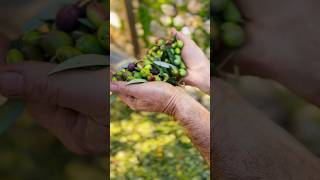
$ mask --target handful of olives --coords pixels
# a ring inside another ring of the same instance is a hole
[[[241,26],[244,22],[244,21],[240,12],[234,1],[235,0],[214,0],[212,4],[213,8],[213,26],[212,24],[213,31],[214,53],[214,63],[213,61],[214,69],[223,60],[222,58],[227,56],[234,50],[243,46],[245,42],[245,34],[243,29]]]
[[[181,52],[184,46],[183,41],[179,40],[175,36],[171,39],[166,40],[164,39],[160,39],[150,48],[145,56],[139,61],[130,64],[126,67],[116,72],[112,77],[112,81],[125,81],[134,82],[138,80],[143,80],[139,82],[150,81],[164,81],[169,83],[173,85],[180,85],[181,81],[187,74],[186,66],[181,56]]]
[[[81,0],[77,2],[78,3],[65,5],[57,14],[55,19],[46,20],[42,20],[41,25],[28,31],[23,34],[16,40],[12,42],[11,49],[7,55],[7,64],[18,63],[27,60],[50,61],[50,62],[59,64],[69,59],[80,55],[89,54],[95,54],[106,55],[109,51],[109,18],[108,5],[106,0]]]

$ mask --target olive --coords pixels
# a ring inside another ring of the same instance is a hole
[[[113,76],[112,79],[112,81],[118,81],[117,77]]]
[[[181,54],[181,52],[180,48],[176,48],[175,50],[175,54]]]
[[[89,20],[95,27],[99,28],[104,22],[108,20],[108,17],[107,12],[103,4],[101,3],[91,3],[87,6],[86,13]]]
[[[179,68],[179,74],[181,77],[185,77],[187,75],[187,71],[186,70],[181,68],[180,70]]]
[[[109,48],[109,22],[107,21],[103,23],[100,27],[97,34],[99,40],[103,48],[105,48],[107,51]]]
[[[40,40],[42,35],[42,33],[38,31],[30,31],[28,32],[22,36],[22,41],[24,45],[28,45],[35,46],[39,45]]]
[[[79,39],[78,39],[76,43],[76,47],[85,54],[106,54],[106,50],[101,46],[99,41],[97,37],[95,35],[87,34],[85,35],[84,35]]]
[[[24,61],[24,56],[21,51],[20,51],[17,49],[12,49],[8,52],[6,60],[7,65],[8,64],[12,64],[19,63]]]
[[[149,71],[154,75],[158,75],[160,72],[160,70],[158,68],[154,67]]]
[[[180,67],[181,68],[186,69],[186,66],[184,62],[181,62]]]
[[[241,23],[243,20],[240,12],[236,5],[233,3],[235,2],[229,1],[224,11],[223,10],[223,14],[225,21],[230,22]]]
[[[177,47],[177,43],[173,43],[171,46],[172,48],[176,48]]]
[[[228,22],[221,25],[222,41],[227,47],[232,48],[236,48],[240,47],[244,44],[245,40],[245,35],[243,29],[238,25],[234,23]]]
[[[153,76],[155,77],[155,81],[161,81],[161,79],[159,75],[155,75],[157,76]]]
[[[76,6],[78,5],[66,5],[59,11],[56,17],[55,21],[57,28],[63,31],[67,32],[71,32],[75,30],[79,26],[79,22],[78,19],[80,15],[79,11],[81,10]]]
[[[129,72],[130,70],[131,72],[135,70],[136,69],[136,65],[133,63],[129,63],[127,68]]]
[[[152,68],[151,64],[146,64],[148,65],[145,65],[144,69],[147,70],[151,70]]]
[[[149,76],[148,77],[148,81],[155,81],[156,80],[155,76],[151,75]]]
[[[212,2],[213,10],[216,12],[220,12],[224,10],[225,9],[227,5],[230,0],[213,0]]]
[[[159,50],[157,51],[157,55],[161,57],[163,55],[163,51]]]
[[[36,47],[37,46],[26,45],[21,48],[21,52],[24,54],[25,60],[32,60],[41,61],[45,59],[43,56],[43,53],[40,48]]]
[[[185,46],[184,45],[183,41],[179,40],[177,40],[177,47],[181,49]]]
[[[73,41],[71,37],[66,33],[62,31],[52,31],[42,36],[41,41],[41,45],[47,55],[51,56],[51,57],[55,55],[58,48],[64,46],[71,46],[73,45]]]
[[[135,72],[134,74],[134,78],[139,79],[143,78],[142,77],[141,73],[139,72]]]
[[[180,62],[182,62],[180,57],[178,58],[176,57],[174,61],[174,64],[178,66],[182,63]]]
[[[74,47],[68,46],[64,46],[57,49],[56,55],[58,63],[64,62],[66,60],[73,57],[81,55],[83,53],[80,50]]]

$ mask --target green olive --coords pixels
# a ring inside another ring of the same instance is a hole
[[[157,76],[153,76],[155,77],[155,81],[161,81],[161,77],[160,79],[159,75],[155,75]]]
[[[180,48],[176,48],[175,50],[175,54],[181,54],[181,52]]]
[[[24,56],[21,51],[20,51],[17,49],[12,49],[8,52],[6,60],[7,65],[8,64],[14,64],[19,63],[24,61]]]
[[[98,38],[100,43],[101,43],[102,47],[106,49],[107,51],[109,48],[109,22],[107,21],[103,23],[100,27],[97,33]]]
[[[151,70],[152,68],[151,64],[146,64],[148,65],[145,65],[144,69],[147,70]]]
[[[180,70],[179,68],[179,74],[181,77],[185,77],[187,75],[187,71],[186,70],[181,68]]]
[[[66,60],[73,57],[81,55],[83,53],[80,50],[74,47],[68,46],[64,46],[57,49],[56,55],[58,63],[64,62]]]
[[[142,77],[141,73],[139,72],[135,72],[134,74],[134,78],[139,79],[143,78]]]
[[[181,50],[184,46],[184,45],[183,41],[179,40],[177,40],[177,48],[178,46]]]
[[[97,37],[94,35],[88,34],[81,37],[81,38],[77,40],[76,45],[76,46],[79,50],[85,54],[106,54],[106,49],[105,49],[101,46],[99,41]]]
[[[180,56],[179,58],[175,58],[174,63],[175,65],[179,66],[181,63],[182,62]]]
[[[230,1],[229,1],[224,11],[223,12],[224,20],[228,22],[232,22],[239,23],[243,22],[243,21],[240,11],[237,7],[234,2]]]
[[[103,4],[101,3],[91,3],[87,6],[86,13],[86,14],[89,20],[94,26],[98,28],[99,27],[106,21],[108,20],[107,12]]]
[[[230,48],[236,48],[240,47],[244,44],[245,40],[245,34],[242,28],[238,25],[234,23],[228,22],[221,25],[222,36],[221,36],[223,44]]]
[[[177,43],[173,43],[171,46],[172,48],[176,48],[177,47]]]
[[[230,0],[213,0],[212,2],[213,10],[217,12],[219,12],[223,11],[226,7],[228,3]]]
[[[41,41],[41,45],[47,55],[51,56],[51,57],[55,55],[57,49],[63,46],[71,46],[73,45],[73,41],[71,37],[66,33],[61,31],[52,31],[42,36]]]
[[[29,32],[28,32],[22,36],[22,38],[23,44],[28,45],[35,46],[39,45],[42,34],[41,32],[37,31],[31,31]]]

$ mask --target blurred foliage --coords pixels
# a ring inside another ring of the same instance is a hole
[[[79,156],[67,150],[58,139],[48,132],[37,125],[32,118],[25,113],[18,121],[17,124],[0,137],[0,180],[40,180],[44,179],[51,180],[86,180],[91,179],[100,180],[104,180],[106,176],[106,169],[108,166],[106,158],[102,158],[86,156]]]
[[[112,104],[111,113],[110,133],[111,139],[110,175],[111,179],[164,179],[168,180],[173,179],[189,179],[196,180],[209,179],[210,174],[207,165],[198,152],[193,146],[183,130],[173,118],[163,114],[144,112],[134,112],[126,107],[121,101],[117,100]]]
[[[133,11],[135,14],[136,27],[139,37],[140,47],[146,48],[159,37],[168,36],[171,28],[175,28],[184,33],[195,41],[204,51],[209,58],[210,56],[210,0],[137,0],[133,0],[132,3],[134,8]],[[128,21],[125,8],[121,1],[111,0],[111,39],[112,43],[120,47],[126,52],[133,54],[129,28],[127,26]]]

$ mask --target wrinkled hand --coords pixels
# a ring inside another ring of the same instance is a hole
[[[112,92],[118,93],[121,100],[128,105],[131,109],[135,110],[144,111],[165,113],[170,115],[174,115],[176,110],[176,102],[186,93],[180,88],[175,87],[167,83],[163,82],[150,82],[142,84],[138,84],[128,85],[124,82],[112,82],[110,87]]]
[[[109,103],[107,99],[107,69],[96,71],[76,70],[48,76],[48,72],[54,68],[53,64],[38,62],[24,62],[24,63],[12,65],[0,65],[0,94],[10,98],[18,98],[27,101],[27,110],[41,126],[47,129],[60,139],[61,142],[71,151],[81,154],[108,154],[107,141],[107,136],[109,125],[107,120],[109,107]],[[1,62],[5,62],[3,53],[1,57]]]
[[[187,37],[182,33],[175,30],[173,30],[172,34],[176,34],[178,39],[182,40],[184,43],[184,47],[181,54],[184,61],[185,62],[188,69],[188,74],[186,78],[185,76],[185,80],[186,84],[197,87],[203,91],[204,92],[208,94],[210,93],[210,63],[208,59],[201,49],[195,44],[195,42]]]
[[[320,85],[320,75],[318,72],[320,68],[320,63],[319,59],[320,55],[319,47],[320,41],[319,34],[320,24],[318,20],[320,13],[318,9],[320,1],[314,1],[310,0],[306,1],[280,1],[274,0],[257,2],[253,0],[235,0],[246,20],[245,29],[247,36],[246,45],[233,56],[232,62],[238,65],[241,74],[255,75],[276,80],[286,86],[297,94],[306,98],[320,106],[320,99],[319,95]]]

